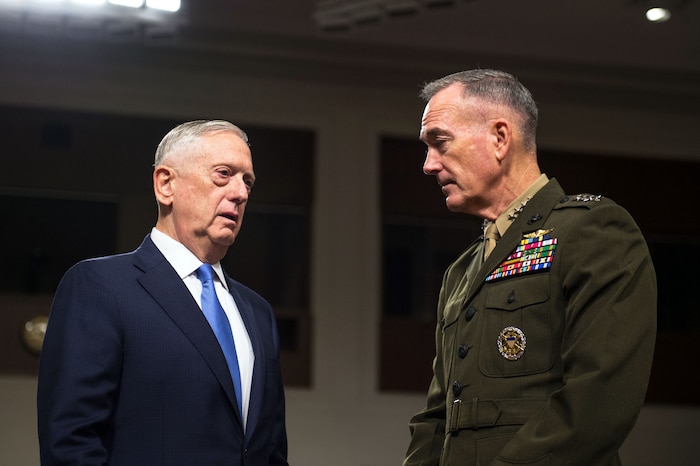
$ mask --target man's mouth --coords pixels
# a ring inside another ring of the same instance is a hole
[[[218,215],[234,222],[237,222],[238,218],[238,215],[234,214],[224,213]]]

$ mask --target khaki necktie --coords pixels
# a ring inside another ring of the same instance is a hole
[[[484,234],[484,260],[486,260],[495,247],[500,235],[496,226],[495,222],[490,222],[487,227]]]

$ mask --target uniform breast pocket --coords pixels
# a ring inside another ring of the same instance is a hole
[[[526,375],[547,371],[554,364],[555,354],[555,317],[551,314],[555,311],[550,301],[550,273],[536,274],[510,278],[484,285],[484,311],[480,333],[479,361],[481,370],[485,375],[493,377],[506,377]]]

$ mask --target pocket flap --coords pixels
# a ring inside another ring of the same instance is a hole
[[[550,274],[546,272],[535,275],[523,276],[510,278],[499,282],[486,285],[486,293],[485,304],[486,308],[510,311],[527,306],[544,302],[548,300],[550,295],[549,280]]]

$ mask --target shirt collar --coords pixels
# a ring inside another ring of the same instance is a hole
[[[203,264],[186,246],[162,232],[153,227],[151,231],[151,239],[156,246],[175,270],[181,279],[193,274]],[[220,283],[228,290],[228,286],[224,276],[220,262],[211,265],[218,278]]]

